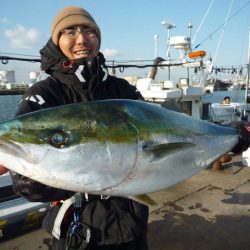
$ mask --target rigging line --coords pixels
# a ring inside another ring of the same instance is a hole
[[[105,65],[109,68],[146,68],[150,67],[151,68],[163,67],[167,67],[180,66],[184,64],[182,63],[174,63],[172,64],[166,64],[154,65],[150,64],[142,65],[126,64],[109,65]]]
[[[212,64],[213,66],[213,64],[216,60],[219,49],[221,45],[222,40],[227,24],[230,12],[231,12],[234,0],[231,0],[231,3],[227,14],[226,19],[223,26],[222,32],[220,38],[215,54]]]
[[[117,63],[122,63],[126,64],[124,63],[139,62],[153,62],[153,60],[151,59],[147,59],[149,60],[145,59],[145,60],[115,60],[117,61],[113,60],[107,60],[105,61],[110,63],[110,62],[114,63],[112,62]]]
[[[205,12],[205,16],[204,16],[202,21],[199,26],[193,39],[191,43],[192,45],[195,40],[200,30],[202,25],[203,25],[203,23],[205,20],[213,4],[215,0],[211,0],[213,1],[211,2],[209,7],[206,13]]]
[[[22,58],[13,57],[5,56],[0,56],[0,60],[1,60],[3,64],[7,64],[9,60],[25,61],[30,62],[41,62],[41,61],[40,59],[36,59]]]
[[[0,50],[0,54],[8,55],[12,55],[25,56],[37,57],[41,57],[40,56],[25,54],[13,53],[1,52]]]
[[[194,47],[196,49],[197,48],[208,39],[219,30],[221,29],[221,26],[222,28],[224,24],[222,24],[219,26],[211,33],[206,37],[198,44]],[[232,14],[228,20],[228,21],[232,19],[235,16],[250,3],[250,0],[248,0],[245,4]]]
[[[108,69],[109,68],[147,68],[162,67],[166,67],[179,66],[183,64],[183,63],[162,64],[159,65],[149,64],[140,65],[136,64],[119,64],[119,62],[120,61],[113,61],[116,63],[118,63],[118,64],[106,65]],[[41,62],[41,60],[39,59],[21,58],[14,57],[0,56],[0,62],[4,63],[2,64],[7,64],[9,60],[25,61],[30,62]],[[215,70],[219,69],[224,70],[231,70],[234,66],[227,67],[219,66],[221,67],[215,66],[212,68]],[[239,67],[243,68],[247,68],[248,66],[248,64],[244,65],[238,65],[237,67],[235,66],[235,68]],[[143,61],[152,61],[150,60],[141,60]],[[134,60],[139,62],[140,60]],[[134,61],[132,60],[127,60],[130,61]]]

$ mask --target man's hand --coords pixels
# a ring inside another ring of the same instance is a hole
[[[232,152],[236,154],[242,153],[242,152],[247,150],[250,145],[250,124],[245,122],[235,122],[230,125],[238,130],[239,137],[239,141],[237,145],[232,149]]]
[[[9,170],[3,166],[1,164],[0,166],[0,176],[8,172]]]

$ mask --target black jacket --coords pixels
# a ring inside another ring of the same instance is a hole
[[[138,90],[126,81],[109,75],[106,67],[104,57],[100,52],[96,58],[88,59],[81,59],[74,61],[67,60],[50,39],[47,44],[41,51],[42,69],[51,76],[33,85],[23,96],[18,110],[16,116],[37,110],[67,104],[88,101],[107,99],[144,99]],[[86,202],[81,213],[81,221],[84,225],[88,225],[91,230],[91,244],[94,244],[93,250],[96,245],[117,245],[130,243],[134,245],[132,249],[147,249],[147,242],[146,238],[148,214],[148,208],[144,205],[127,198],[117,197],[112,197],[106,200],[101,199],[97,197],[90,201]],[[64,200],[72,196],[73,192],[50,187],[13,172],[12,176],[15,192],[31,201],[39,201],[44,202],[60,200]],[[58,206],[54,206],[47,214],[44,220],[43,225],[44,229],[51,233],[58,210]],[[60,241],[56,241],[57,246],[56,249],[60,249],[60,244],[63,243],[63,250],[65,246],[64,240],[71,221],[73,220],[72,213],[63,219],[65,225],[61,226],[62,234]]]
[[[47,79],[38,82],[31,86],[23,96],[16,115],[20,115],[41,109],[67,104],[87,101],[109,99],[144,99],[138,90],[123,79],[110,76],[105,65],[105,60],[101,52],[96,58],[90,59],[79,59],[73,62],[66,59],[62,53],[58,49],[50,39],[45,47],[40,51],[41,55],[41,65],[43,70],[50,75]],[[26,197],[29,201],[38,201],[45,202],[66,199],[72,196],[72,192],[57,189],[46,186],[16,173],[12,172],[12,176],[15,192],[19,195]]]

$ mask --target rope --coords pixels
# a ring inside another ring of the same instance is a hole
[[[14,57],[4,56],[0,56],[0,59],[3,64],[7,64],[9,60],[16,60],[20,61],[35,62],[41,62],[41,61],[40,59],[36,59],[22,58]]]
[[[194,37],[191,43],[192,45],[193,43],[195,40],[195,39],[197,36],[199,32],[201,27],[207,16],[215,0],[211,0],[213,1],[211,2],[209,7],[206,13],[205,14],[205,15],[201,23],[198,28]]]
[[[218,45],[216,50],[215,55],[213,59],[213,62],[215,62],[217,57],[218,52],[221,45],[222,40],[226,27],[229,17],[229,15],[231,11],[233,4],[234,0],[232,0],[231,3],[231,4],[228,11],[225,22],[224,23],[222,31]]]
[[[221,29],[221,26],[222,28],[224,24],[223,24],[219,26],[216,29],[206,37],[198,44],[194,47],[196,49],[207,40],[211,38],[211,36]],[[245,6],[249,4],[250,2],[249,0],[244,4],[243,5],[242,7],[241,7],[228,18],[228,21],[232,19],[235,16],[242,10],[246,7]]]
[[[126,63],[122,63],[118,61],[109,61],[112,62],[112,65],[106,65],[108,69],[109,68],[113,69],[117,68],[122,72],[127,68],[148,68],[165,67],[169,67],[180,66],[184,64],[185,63],[181,63],[165,64],[163,63],[158,65],[152,64],[145,64],[141,65],[137,64],[128,64],[128,62],[142,62],[153,61],[151,60],[127,60]],[[41,62],[41,60],[40,59],[24,58],[18,57],[0,56],[0,62],[3,62],[1,63],[6,64],[11,60],[23,61],[36,63],[37,62]],[[214,65],[213,70],[220,72],[230,71],[234,69],[235,68],[239,68],[239,67],[243,68],[247,68],[248,65],[247,64],[245,65],[240,65],[236,67],[232,66],[227,67],[219,66],[221,67],[215,66]]]

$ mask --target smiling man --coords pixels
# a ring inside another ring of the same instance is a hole
[[[51,26],[51,37],[45,46],[40,50],[41,58],[41,68],[50,76],[46,79],[36,83],[25,93],[21,100],[19,108],[16,114],[17,116],[38,110],[67,104],[97,100],[110,99],[126,99],[143,100],[142,96],[138,90],[126,81],[109,75],[103,54],[99,52],[101,41],[101,32],[93,17],[83,8],[72,6],[65,8],[56,15]],[[53,242],[53,249],[127,249],[134,250],[147,249],[147,231],[148,207],[126,198],[118,197],[105,197],[86,194],[76,195],[72,192],[53,188],[42,184],[13,172],[11,172],[15,192],[31,201],[51,202],[55,204],[45,218],[43,225],[46,230],[54,235]],[[0,165],[0,175],[7,171],[4,167]],[[77,212],[77,231],[73,219]]]

